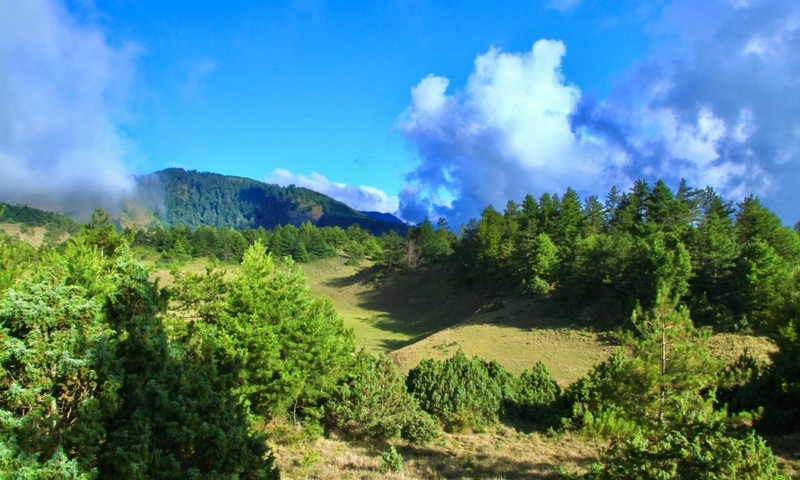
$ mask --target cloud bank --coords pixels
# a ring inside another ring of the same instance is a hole
[[[382,190],[368,186],[354,186],[330,181],[321,174],[314,172],[309,176],[294,174],[284,169],[275,169],[265,181],[283,186],[292,184],[319,192],[338,200],[359,211],[374,211],[395,214],[399,211],[399,202],[397,197],[390,197]]]
[[[399,121],[399,131],[420,161],[399,196],[403,217],[416,221],[425,216],[446,216],[454,226],[476,216],[489,203],[500,209],[510,197],[519,201],[526,193],[560,192],[570,185],[581,193],[604,195],[612,184],[626,189],[634,178],[663,179],[674,185],[683,177],[696,187],[711,186],[734,201],[750,193],[758,195],[789,224],[800,215],[796,192],[800,191],[800,56],[800,3],[792,0],[708,1],[674,0],[657,12],[649,27],[655,38],[651,57],[627,70],[604,100],[585,96],[561,74],[560,65],[567,48],[559,41],[538,40],[530,52],[510,53],[493,48],[476,58],[473,71],[462,89],[448,94],[449,79],[433,76],[422,79],[411,91],[411,104]]]
[[[123,114],[127,87],[132,77],[136,49],[130,46],[112,47],[99,29],[77,23],[55,0],[30,0],[20,1],[0,0],[0,200],[15,203],[26,203],[44,208],[84,214],[95,206],[113,207],[121,197],[131,192],[133,184],[124,163],[129,147],[128,142],[115,126],[115,120]]]

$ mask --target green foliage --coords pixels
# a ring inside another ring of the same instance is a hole
[[[654,480],[695,478],[712,479],[745,478],[750,479],[787,479],[778,469],[771,451],[762,439],[750,432],[738,435],[730,435],[720,416],[709,419],[695,418],[689,420],[679,428],[645,430],[616,439],[584,478],[600,480],[625,478]]]
[[[732,396],[731,407],[732,412],[738,413],[763,409],[762,413],[756,421],[756,428],[772,434],[788,433],[800,429],[800,336],[796,322],[791,322],[781,329],[777,341],[780,350],[773,354],[771,364],[761,370],[751,369],[750,381],[734,391]]]
[[[491,374],[487,363],[477,358],[468,358],[460,349],[454,356],[444,361],[438,361],[430,359],[423,359],[420,364],[409,372],[407,380],[408,391],[419,403],[423,410],[438,418],[449,431],[457,431],[469,429],[480,430],[497,421],[500,408],[503,401],[503,393],[501,387]]]
[[[715,372],[719,371],[721,366],[709,356],[705,347],[709,332],[697,331],[694,327],[686,307],[679,305],[666,286],[661,288],[652,311],[645,313],[639,308],[633,313],[632,320],[640,336],[628,335],[627,341],[633,357],[625,374],[627,383],[635,387],[630,393],[636,402],[636,408],[632,405],[627,405],[626,412],[661,423],[671,421],[673,415],[682,415],[684,409],[703,404],[702,390],[712,384]]]
[[[0,232],[0,294],[13,285],[23,272],[31,267],[32,260],[36,257],[36,251],[27,243],[11,238]]]
[[[396,450],[394,446],[391,446],[390,449],[385,452],[381,455],[382,461],[380,469],[381,473],[398,473],[402,472],[403,466],[403,459],[401,454]]]
[[[107,315],[117,330],[125,333],[117,348],[124,374],[121,392],[123,398],[118,410],[108,423],[108,438],[100,455],[101,471],[124,478],[149,478],[155,475],[177,478],[206,478],[210,476],[225,478],[278,478],[272,457],[268,457],[263,437],[253,434],[246,415],[247,411],[230,390],[240,384],[241,373],[237,359],[230,358],[216,346],[214,338],[202,331],[190,331],[179,344],[171,345],[163,327],[153,315],[165,307],[164,300],[147,280],[146,272],[140,266],[121,264],[130,274],[115,279],[118,287],[109,302]]]
[[[466,225],[454,247],[456,268],[453,277],[458,285],[495,295],[516,294],[552,297],[586,321],[599,326],[628,326],[627,317],[637,304],[648,310],[654,305],[659,286],[666,283],[672,285],[673,292],[689,305],[698,322],[723,330],[752,329],[763,332],[774,332],[791,318],[786,311],[797,289],[791,275],[800,263],[800,236],[781,224],[779,218],[761,205],[757,198],[748,197],[734,209],[711,189],[695,190],[682,181],[676,193],[659,180],[652,186],[639,179],[627,193],[613,188],[604,204],[592,196],[582,204],[576,192],[568,188],[562,197],[545,193],[537,200],[527,194],[521,207],[511,200],[502,214],[490,206]]]
[[[632,319],[638,335],[629,334],[624,337],[630,358],[619,351],[606,362],[594,369],[588,376],[567,389],[566,397],[574,401],[574,414],[583,420],[583,428],[588,432],[612,437],[612,443],[585,478],[607,479],[616,478],[664,479],[681,478],[781,478],[770,450],[763,441],[751,432],[731,432],[725,420],[725,412],[714,412],[714,373],[720,371],[719,365],[709,357],[703,344],[704,335],[694,329],[686,308],[680,306],[667,287],[662,287],[651,312],[635,311]]]
[[[563,396],[565,404],[571,406],[571,424],[577,428],[585,428],[593,434],[605,434],[614,435],[624,431],[629,431],[633,422],[621,419],[617,413],[618,408],[625,400],[618,386],[623,380],[629,364],[630,360],[623,349],[616,349],[606,360],[594,366],[586,375],[567,387]]]
[[[102,318],[102,305],[87,297],[84,288],[63,284],[63,273],[49,269],[7,292],[0,305],[0,342],[2,346],[0,378],[0,414],[3,418],[3,440],[17,455],[17,461],[30,466],[39,463],[47,470],[65,463],[65,451],[70,453],[72,464],[87,474],[95,468],[94,459],[104,431],[102,421],[103,409],[114,409],[120,379],[105,371],[113,361],[114,331]],[[106,399],[103,406],[100,402],[100,397]]]
[[[528,251],[528,262],[522,264],[523,272],[521,272],[523,289],[535,294],[546,296],[555,288],[554,276],[557,264],[558,247],[553,243],[548,235],[544,233],[539,233],[531,242]]]
[[[573,423],[595,434],[615,434],[631,431],[634,426],[645,428],[655,425],[679,423],[688,410],[705,410],[709,408],[704,392],[716,382],[715,374],[721,369],[719,364],[709,356],[705,347],[707,332],[697,331],[689,318],[687,309],[679,305],[667,288],[662,287],[652,310],[646,313],[637,308],[632,317],[636,332],[625,334],[622,339],[627,348],[618,350],[607,360],[594,368],[586,376],[567,388],[564,399],[573,409]]]
[[[335,428],[352,438],[368,438],[387,439],[401,436],[417,443],[427,443],[438,435],[437,426],[431,417],[422,410],[406,390],[405,377],[401,375],[392,361],[383,356],[377,357],[362,350],[356,356],[355,363],[348,373],[339,383],[329,399],[325,403],[325,421],[328,426]]]
[[[57,213],[44,211],[24,205],[12,205],[0,202],[0,222],[18,223],[26,227],[46,227],[46,231],[52,236],[60,237],[63,233],[76,234],[80,227],[80,224],[73,220]]]
[[[545,365],[541,362],[537,362],[531,370],[525,370],[520,376],[516,383],[515,405],[518,415],[527,420],[537,423],[549,420],[552,414],[551,409],[556,403],[560,396],[560,389],[556,382],[552,379]]]
[[[236,278],[228,280],[212,268],[204,275],[177,274],[174,297],[179,318],[188,318],[203,324],[200,328],[209,328],[230,356],[240,359],[243,365],[244,381],[237,391],[246,398],[253,412],[268,419],[291,412],[293,418],[331,392],[339,380],[350,368],[354,348],[353,333],[344,328],[329,299],[312,297],[301,272],[293,268],[291,262],[276,272],[271,256],[267,254],[263,245],[258,241],[245,252],[240,274]]]
[[[277,478],[263,438],[253,432],[247,417],[247,410],[230,391],[241,382],[240,365],[215,346],[215,339],[192,330],[177,341],[169,341],[160,319],[167,298],[147,279],[147,272],[131,258],[123,242],[104,255],[97,246],[105,237],[82,233],[61,254],[50,252],[30,277],[7,289],[0,302],[0,464],[3,472],[13,471],[21,478],[88,478],[118,476],[122,478]]]

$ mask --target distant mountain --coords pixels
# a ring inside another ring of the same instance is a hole
[[[404,233],[407,228],[397,217],[380,218],[357,211],[343,203],[317,192],[292,185],[285,187],[265,183],[248,178],[171,168],[137,178],[137,196],[125,203],[122,223],[144,223],[148,220],[171,225],[184,225],[194,228],[204,225],[241,229],[262,227],[269,230],[279,225],[292,224],[298,225],[306,221],[318,226],[336,226],[347,228],[354,224],[377,235],[393,230]]]
[[[408,225],[403,221],[397,217],[393,215],[388,213],[384,213],[373,211],[361,211],[359,212],[371,218],[372,218],[392,223],[396,223],[404,226],[408,229]]]

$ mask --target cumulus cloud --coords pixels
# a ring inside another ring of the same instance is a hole
[[[430,75],[411,90],[412,103],[400,120],[399,130],[420,159],[420,165],[408,175],[409,183],[400,195],[401,212],[406,219],[417,221],[424,215],[447,217],[454,226],[478,215],[488,203],[501,209],[509,198],[521,199],[526,193],[546,191],[563,191],[568,185],[580,190],[594,189],[620,180],[620,169],[628,157],[617,148],[608,148],[602,139],[589,132],[578,136],[572,131],[570,119],[581,98],[581,92],[576,86],[566,83],[560,68],[566,49],[561,41],[539,40],[528,53],[505,53],[494,47],[476,58],[473,71],[463,90],[448,95],[449,79]]]
[[[123,162],[131,146],[115,126],[115,120],[124,110],[125,91],[131,78],[136,49],[130,46],[112,47],[99,29],[77,23],[55,0],[0,1],[0,200],[31,204],[46,208],[72,212],[85,212],[96,205],[111,207],[123,196],[131,192],[134,185]]]
[[[733,200],[750,193],[759,195],[788,222],[793,222],[799,213],[795,192],[800,188],[800,95],[800,4],[791,0],[755,0],[744,2],[721,0],[698,3],[686,0],[675,0],[666,7],[655,24],[656,30],[678,38],[678,44],[660,46],[658,55],[629,71],[608,97],[602,101],[583,98],[573,117],[573,128],[579,134],[585,132],[625,151],[631,159],[626,170],[629,176],[657,177],[675,180],[683,176],[696,186],[711,185]]]
[[[310,176],[296,174],[284,169],[275,169],[265,181],[283,186],[292,184],[322,193],[342,202],[359,211],[373,211],[396,214],[399,208],[399,202],[397,197],[390,197],[382,190],[369,186],[356,186],[333,182],[317,172],[313,172]]]

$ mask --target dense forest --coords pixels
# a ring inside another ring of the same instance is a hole
[[[274,433],[264,426],[282,418],[309,438],[334,433],[342,438],[381,440],[399,438],[425,445],[447,432],[482,431],[499,421],[552,435],[568,431],[606,439],[608,445],[588,471],[563,475],[586,478],[783,478],[762,435],[800,431],[800,340],[796,323],[800,298],[800,237],[752,196],[733,206],[710,189],[696,190],[683,183],[674,192],[663,183],[637,182],[628,192],[611,191],[603,202],[594,196],[582,201],[574,191],[509,202],[502,213],[490,207],[455,234],[442,219],[435,225],[427,220],[401,235],[392,231],[376,236],[356,225],[345,229],[304,223],[243,230],[206,226],[117,231],[101,210],[63,245],[35,250],[15,238],[0,236],[0,416],[0,470],[20,477],[75,478],[277,478],[278,472],[268,447]],[[446,360],[425,359],[404,376],[389,359],[358,350],[329,299],[313,297],[296,263],[337,255],[356,261],[371,259],[377,276],[394,275],[436,263],[448,265],[453,285],[485,293],[486,299],[519,296],[541,299],[577,318],[587,328],[613,330],[619,348],[577,381],[561,389],[541,362],[515,376],[498,363],[458,353]],[[705,344],[714,331],[755,332],[772,337],[778,347],[767,366],[745,354],[728,366],[708,354]],[[147,270],[136,262],[130,248],[156,248],[164,262],[179,262],[194,256],[215,258],[203,275],[175,269],[175,285],[165,289],[148,279]],[[402,469],[402,458],[393,448],[383,457],[387,472]],[[224,262],[241,263],[236,276],[224,272]]]

